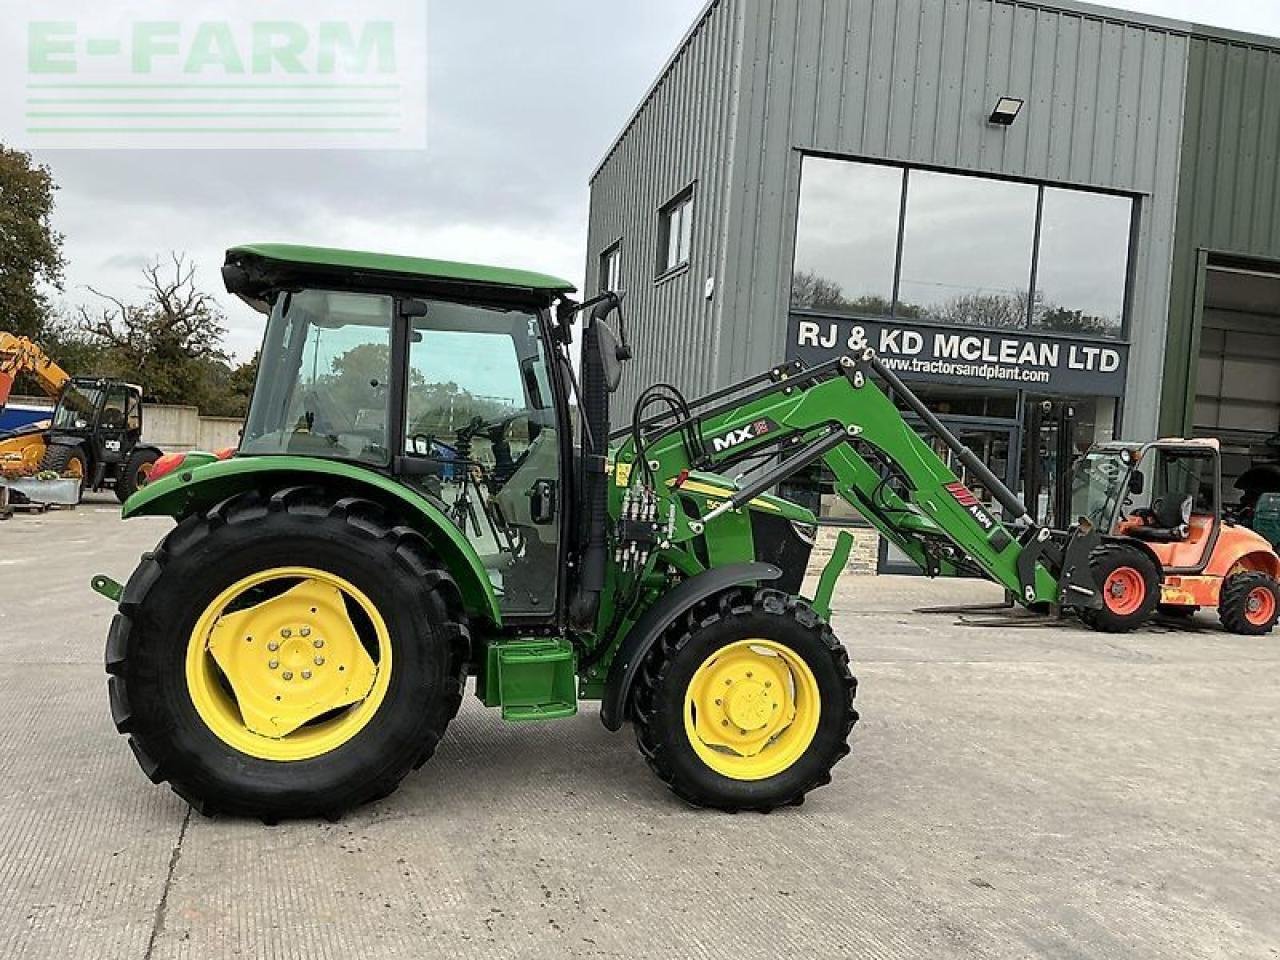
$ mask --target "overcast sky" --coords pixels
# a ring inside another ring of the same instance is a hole
[[[141,264],[170,250],[185,251],[197,261],[203,286],[221,292],[218,270],[226,247],[245,242],[286,241],[398,252],[540,269],[580,282],[584,267],[588,176],[703,4],[700,0],[429,0],[429,147],[425,152],[299,151],[58,151],[39,154],[60,183],[55,226],[66,235],[67,304],[92,301],[87,285],[130,297]],[[1271,0],[1124,0],[1118,7],[1280,36],[1280,2]],[[251,354],[260,341],[260,319],[239,304],[228,304],[229,346],[239,357]]]

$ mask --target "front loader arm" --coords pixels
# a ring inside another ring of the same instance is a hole
[[[688,536],[712,535],[725,516],[811,464],[822,461],[835,477],[835,490],[872,525],[931,575],[978,571],[1028,602],[1058,602],[1060,587],[1053,572],[1034,562],[1046,541],[1016,497],[941,424],[869,350],[856,358],[845,358],[807,370],[794,365],[782,369],[769,385],[680,420],[667,419],[642,432],[639,468],[657,489],[678,489],[690,469],[726,472],[751,460],[776,459],[719,506],[689,524]],[[938,436],[989,488],[1021,528],[1010,528],[992,516],[872,379],[872,373],[887,381],[915,409],[925,427]],[[634,438],[618,451],[618,460],[637,459]]]

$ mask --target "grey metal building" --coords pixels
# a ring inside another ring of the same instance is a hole
[[[627,410],[639,386],[663,379],[694,395],[756,372],[785,356],[817,360],[865,341],[876,347],[978,451],[1047,510],[1063,460],[1094,439],[1197,432],[1223,438],[1233,472],[1279,453],[1280,373],[1280,42],[1060,0],[710,0],[591,178],[588,284],[626,288],[636,353],[618,402]]]

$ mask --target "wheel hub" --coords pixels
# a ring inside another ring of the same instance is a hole
[[[724,705],[726,714],[731,724],[743,730],[754,731],[764,727],[769,720],[773,711],[780,707],[779,698],[771,697],[764,683],[748,680],[734,686],[726,696]]]
[[[306,579],[276,596],[246,609],[220,615],[210,632],[205,646],[232,689],[245,726],[255,734],[280,739],[324,715],[359,702],[368,695],[376,679],[377,667],[364,647],[346,609],[341,589],[314,579]]]
[[[695,750],[716,772],[740,780],[762,779],[788,767],[806,749],[816,729],[818,711],[816,683],[807,667],[791,650],[769,641],[753,640],[731,644],[709,657],[694,675],[686,695],[686,731]]]

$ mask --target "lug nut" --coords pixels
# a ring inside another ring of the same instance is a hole
[[[272,641],[268,643],[268,649],[273,652],[279,649],[279,643],[276,641]]]
[[[311,632],[310,628],[305,626],[300,629],[300,634],[302,637],[306,637],[310,636]]]
[[[293,676],[292,671],[285,671],[282,675],[283,679],[287,681],[292,680]]]
[[[323,666],[325,662],[323,657],[318,656],[314,658],[314,662],[316,666]]]
[[[324,647],[324,641],[321,639],[317,639],[312,643],[316,649],[320,649]]]
[[[278,668],[279,664],[277,660],[271,660],[269,663],[269,668],[274,670]]]
[[[282,638],[288,639],[292,636],[292,632],[290,628],[285,628],[281,630],[281,634]]]
[[[312,676],[312,672],[309,670],[304,670],[301,675],[303,680],[309,680]]]

